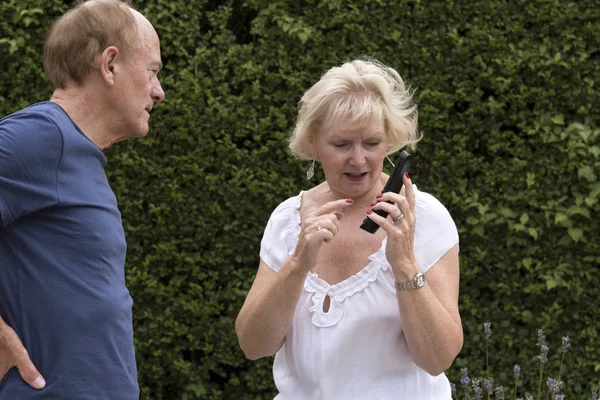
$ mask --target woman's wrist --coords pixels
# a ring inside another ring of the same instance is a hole
[[[396,282],[402,283],[414,279],[416,275],[422,271],[418,264],[414,261],[400,261],[392,264],[392,269]]]

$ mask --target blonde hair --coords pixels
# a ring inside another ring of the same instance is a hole
[[[310,135],[315,135],[332,123],[342,121],[349,127],[356,129],[362,128],[373,121],[379,121],[383,123],[387,140],[387,154],[393,153],[406,146],[413,148],[420,139],[417,129],[417,107],[412,102],[412,92],[406,88],[400,75],[393,69],[373,59],[358,59],[330,69],[304,94],[299,103],[299,111],[296,125],[290,138],[289,149],[297,157],[310,160],[314,158],[309,149]]]
[[[100,0],[86,1],[80,0],[78,4],[59,19],[53,26],[49,32],[44,47],[44,67],[51,85],[53,89],[65,88],[67,78],[72,79],[77,85],[81,85],[98,56],[109,46],[118,47],[120,56],[126,61],[130,61],[139,46],[139,36],[137,24],[128,0]]]

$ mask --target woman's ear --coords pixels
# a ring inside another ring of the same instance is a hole
[[[313,160],[319,160],[317,147],[315,143],[315,138],[313,133],[312,132],[308,134],[307,142],[308,148],[311,154]]]

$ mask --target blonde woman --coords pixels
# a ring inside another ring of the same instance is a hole
[[[298,157],[320,163],[326,181],[285,201],[273,211],[262,240],[258,272],[236,322],[236,330],[241,348],[249,359],[257,359],[275,354],[274,379],[279,392],[277,400],[324,400],[451,399],[450,383],[444,374],[462,348],[463,336],[458,306],[459,279],[458,234],[451,216],[438,200],[414,186],[408,174],[403,177],[404,187],[401,193],[381,193],[388,177],[382,170],[386,156],[417,142],[417,111],[401,78],[396,71],[373,60],[355,60],[329,70],[301,99],[297,124],[290,140],[290,150]],[[382,227],[374,235],[358,227],[366,216]],[[377,215],[375,209],[389,212],[387,219]]]

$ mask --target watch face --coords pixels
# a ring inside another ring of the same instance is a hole
[[[415,282],[417,287],[421,287],[424,286],[424,276],[423,274],[419,274],[415,279]]]

